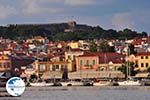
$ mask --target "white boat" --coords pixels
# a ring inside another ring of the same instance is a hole
[[[118,82],[118,85],[123,86],[127,86],[125,85],[132,86],[137,86],[141,85],[140,81],[136,80],[134,80],[134,77],[131,77],[131,67],[129,62],[127,60],[127,63],[126,68],[127,66],[126,71],[127,77],[128,79],[124,81],[120,82]],[[130,54],[130,49],[128,45],[127,46],[128,50],[127,48],[127,56],[131,55]]]
[[[62,86],[83,86],[83,82],[73,81],[70,81],[66,82],[60,82]]]
[[[71,86],[70,82],[61,82],[59,83],[63,86]]]
[[[83,82],[79,81],[71,81],[72,86],[83,86]]]
[[[51,86],[54,84],[52,83],[40,82],[36,82],[34,83],[30,83],[30,86],[37,87],[38,87]]]
[[[83,86],[93,86],[94,84],[94,82],[92,80],[86,79],[81,82],[83,82]]]
[[[128,80],[127,80],[126,81],[118,82],[119,86],[138,86],[142,84],[138,81]]]
[[[110,85],[110,82],[108,81],[100,81],[98,82],[94,82],[94,86],[106,86]]]

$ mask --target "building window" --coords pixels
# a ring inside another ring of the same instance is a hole
[[[146,63],[146,67],[150,66],[148,65],[150,64]]]
[[[135,67],[138,68],[138,63],[135,63]]]
[[[86,63],[86,65],[89,65],[89,60],[87,60]]]
[[[80,60],[80,65],[83,65],[83,60]]]
[[[64,71],[65,67],[64,69],[64,65],[61,65],[61,71]]]
[[[52,67],[52,71],[58,71],[59,69],[59,65],[53,65]]]
[[[4,68],[4,63],[1,63],[1,67]]]
[[[44,65],[39,65],[39,71],[44,71]]]
[[[56,71],[55,65],[52,66],[52,71]]]
[[[100,71],[104,71],[105,69],[105,67],[100,67],[100,69],[99,67]]]
[[[148,56],[144,57],[147,59],[148,59]]]
[[[93,65],[95,65],[95,60],[93,60]]]
[[[141,60],[142,59],[145,57],[141,56]]]
[[[50,71],[50,66],[48,65],[46,65],[46,71]]]
[[[10,68],[11,67],[11,63],[7,62],[7,67]]]
[[[59,68],[59,65],[56,65],[56,70],[60,69]]]
[[[68,55],[68,59],[71,59],[71,56]]]
[[[8,64],[7,62],[3,63],[4,67],[4,68],[8,68],[7,64]]]
[[[67,65],[61,65],[61,71],[67,70]]]
[[[73,60],[75,60],[75,57],[77,56],[73,55]]]
[[[141,63],[141,67],[144,67],[144,65],[145,64]]]

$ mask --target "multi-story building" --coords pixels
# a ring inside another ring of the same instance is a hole
[[[121,54],[115,53],[91,53],[93,54],[88,54],[82,55],[77,57],[76,62],[77,66],[77,70],[81,70],[90,69],[104,71],[102,70],[107,71],[113,70],[112,71],[116,70],[120,67],[121,67],[124,60],[124,58],[125,56]]]
[[[84,51],[80,49],[72,49],[65,52],[65,58],[66,60],[71,59],[69,60],[75,61],[76,57],[84,54]]]
[[[94,54],[83,54],[85,55],[81,55],[77,57],[76,61],[77,71],[84,70],[88,70],[86,69],[91,70],[96,70],[98,66],[99,62],[99,56]]]
[[[120,68],[124,62],[125,55],[117,53],[101,53],[99,56],[99,65],[97,69],[97,70],[102,71],[117,71],[119,67]]]
[[[11,60],[9,57],[10,56],[5,55],[1,54],[3,55],[0,55],[0,72],[11,72],[12,67]]]
[[[121,54],[115,53],[93,53],[89,54],[85,54],[77,57],[76,61],[77,67],[77,72],[79,72],[74,75],[80,74],[78,76],[84,77],[84,78],[88,76],[90,78],[124,78],[125,76],[122,72],[118,71],[118,68],[121,67],[124,61],[124,58],[125,56]]]
[[[75,61],[77,56],[83,55],[84,53],[84,51],[80,49],[72,49],[65,52],[65,60],[68,61],[70,60],[72,63],[72,67],[73,71],[76,71],[77,69],[76,65],[76,61]]]
[[[142,72],[143,71],[147,71],[147,70],[150,66],[150,52],[141,52],[143,53],[138,53],[136,56],[136,66],[135,70],[137,70]]]
[[[55,75],[55,79],[57,76],[57,78],[61,78],[63,71],[66,70],[69,72],[72,72],[73,71],[72,66],[72,62],[70,61],[57,61],[53,62],[49,61],[37,61],[35,64],[35,71],[36,75],[41,75],[41,77],[45,79],[50,78],[54,78]]]

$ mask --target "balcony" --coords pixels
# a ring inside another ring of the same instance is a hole
[[[87,68],[85,69],[93,69],[93,65],[85,65],[83,66]]]

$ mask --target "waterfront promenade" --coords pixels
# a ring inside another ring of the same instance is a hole
[[[0,100],[149,100],[150,98],[150,94],[149,96],[150,91],[150,87],[146,86],[104,86],[98,87],[94,86],[86,87],[77,87],[74,86],[70,87],[27,87],[24,93],[21,97],[0,97]],[[5,90],[5,88],[0,88],[0,91],[6,91]],[[3,92],[0,92],[1,94]]]

